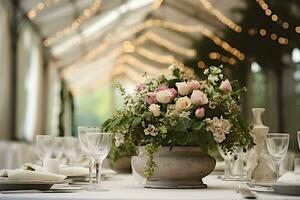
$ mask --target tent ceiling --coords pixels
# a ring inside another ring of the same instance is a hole
[[[80,25],[78,29],[61,37],[48,47],[52,58],[56,60],[59,68],[63,76],[74,90],[79,91],[93,85],[101,79],[104,79],[103,73],[108,74],[107,76],[112,77],[117,66],[125,66],[134,70],[138,73],[144,73],[141,68],[137,68],[140,60],[146,69],[154,73],[168,66],[166,57],[175,56],[179,61],[189,57],[174,50],[174,48],[191,49],[193,42],[204,36],[200,33],[182,32],[155,26],[148,27],[132,34],[128,34],[130,29],[140,23],[150,19],[157,19],[169,21],[184,25],[193,26],[201,25],[219,36],[222,36],[221,28],[225,26],[205,9],[199,0],[164,0],[161,6],[157,10],[153,10],[152,5],[160,1],[152,0],[102,0],[99,10]],[[20,5],[25,12],[29,12],[33,8],[41,2],[52,2],[52,5],[47,6],[37,13],[36,18],[32,21],[38,28],[43,40],[54,35],[58,31],[70,26],[79,15],[95,1],[93,0],[21,0]],[[234,16],[230,11],[233,6],[243,6],[240,0],[234,0],[230,1],[224,0],[210,0],[213,7],[219,10],[228,18],[237,20],[240,16]],[[135,48],[135,52],[131,54],[131,57],[124,57],[123,46],[123,41],[134,41],[139,43]],[[161,60],[156,60],[144,54],[160,56]],[[148,37],[142,43],[134,40],[136,40],[143,37]],[[119,70],[120,74],[129,74],[129,72],[123,73]],[[163,45],[161,41],[170,45]]]

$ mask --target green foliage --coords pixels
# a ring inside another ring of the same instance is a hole
[[[177,67],[171,66],[169,75],[160,77],[156,79],[148,78],[144,84],[141,84],[133,95],[127,95],[123,87],[119,83],[118,87],[122,96],[124,97],[124,106],[112,117],[103,123],[102,127],[105,132],[119,133],[115,139],[115,146],[110,157],[113,161],[122,154],[131,155],[135,154],[138,146],[144,146],[148,156],[146,161],[147,167],[145,174],[148,178],[153,174],[156,166],[153,159],[160,146],[169,146],[171,150],[175,146],[197,146],[205,152],[216,151],[218,144],[227,152],[232,152],[235,147],[246,147],[252,144],[252,138],[250,134],[250,126],[241,117],[241,112],[239,107],[240,101],[240,94],[245,91],[245,88],[240,89],[234,85],[232,89],[229,80],[223,81],[222,66],[218,67],[211,66],[205,73],[206,79],[201,81],[189,80]],[[187,88],[188,94],[181,95],[178,83],[182,83]],[[225,90],[221,84],[227,84],[230,90]],[[194,100],[198,98],[202,98],[203,103],[198,103]],[[203,112],[203,115],[196,114],[201,108]],[[155,99],[150,100],[152,94],[156,94]],[[194,96],[197,92],[201,94],[200,96]],[[167,100],[160,100],[160,98],[167,98]],[[193,83],[196,88],[192,88]],[[178,102],[183,101],[182,105]]]

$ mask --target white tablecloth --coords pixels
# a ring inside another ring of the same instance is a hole
[[[0,194],[0,199],[17,200],[32,200],[36,199],[45,200],[74,200],[78,199],[85,200],[83,199],[98,200],[146,200],[179,200],[220,199],[243,199],[241,195],[236,192],[238,184],[237,182],[223,181],[214,175],[210,175],[203,180],[208,185],[208,189],[147,189],[137,185],[134,185],[132,176],[128,175],[117,175],[112,180],[103,182],[103,187],[109,189],[109,191],[103,192],[91,192],[83,191],[75,193],[41,193],[19,194]],[[256,193],[259,200],[260,199],[268,199],[272,200],[279,199],[300,199],[300,196],[286,196],[273,193]]]

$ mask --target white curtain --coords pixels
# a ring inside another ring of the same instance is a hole
[[[10,36],[10,17],[9,9],[7,5],[7,1],[0,1],[0,99],[1,97],[0,106],[0,139],[6,139],[10,138],[11,133],[11,129],[10,125],[11,121],[11,92],[11,61],[10,63],[11,58],[10,43],[11,39]]]
[[[18,42],[17,55],[17,130],[17,138],[26,140],[31,141],[34,139],[36,134],[44,134],[43,125],[43,97],[44,79],[45,79],[44,75],[43,56],[41,40],[37,34],[34,31],[29,24],[24,24],[21,30],[20,35]]]
[[[59,122],[59,117],[61,106],[60,91],[61,93],[61,83],[60,76],[56,68],[54,63],[50,63],[48,66],[47,73],[47,91],[48,95],[47,102],[47,110],[46,133],[48,134],[59,135],[59,128],[58,130]]]

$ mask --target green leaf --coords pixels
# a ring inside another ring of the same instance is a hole
[[[130,126],[134,127],[138,126],[141,122],[142,121],[141,118],[137,117],[132,121],[132,125]]]

